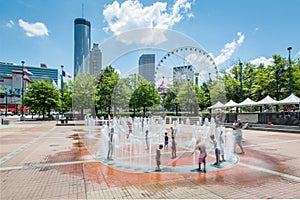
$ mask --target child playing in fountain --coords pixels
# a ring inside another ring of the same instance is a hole
[[[158,148],[156,150],[156,162],[157,164],[156,171],[161,171],[160,166],[161,162],[160,157],[161,159],[161,149],[163,149],[163,145],[161,143]]]
[[[176,136],[176,132],[174,128],[172,127],[170,127],[171,135],[171,137],[175,137]]]
[[[220,149],[220,153],[222,160],[220,158],[220,162],[226,162],[224,154],[224,145],[223,132],[224,131],[220,130],[220,134],[218,138],[218,142]]]
[[[241,150],[241,154],[244,154],[245,153],[243,148],[242,145],[242,125],[237,122],[237,124],[236,122],[233,126],[233,132],[235,137],[234,152],[235,154],[236,152],[236,148],[237,144],[239,146]]]
[[[146,130],[145,138],[146,146],[146,150],[149,150],[149,143],[148,132],[150,131]]]
[[[199,166],[198,169],[201,173],[202,172],[206,173],[206,156],[207,158],[206,148],[204,144],[203,143],[200,143],[199,147],[198,145],[199,152],[200,150],[198,162]],[[203,162],[203,170],[201,170],[201,165]]]
[[[168,134],[169,133],[165,132],[164,143],[164,148],[167,149],[168,149],[168,141],[169,139]]]
[[[128,127],[128,134],[126,136],[127,140],[129,137],[131,133],[132,135],[132,123],[128,121],[127,123]]]
[[[114,148],[113,143],[114,129],[115,128],[111,128],[111,131],[109,133],[108,148],[108,152],[107,157],[108,160],[112,160],[112,156]]]
[[[175,138],[176,137],[172,136],[172,144],[171,142],[172,146],[171,145],[172,153],[172,159],[175,158],[176,158],[176,145]]]
[[[219,166],[220,164],[220,148],[219,144],[214,135],[210,135],[211,142],[214,146],[215,155],[216,159],[216,162],[212,165]]]
[[[196,169],[200,172],[202,172],[206,173],[206,159],[207,155],[206,148],[203,142],[200,142],[200,140],[198,140],[197,139],[195,148],[192,154],[194,154],[196,150],[199,150],[198,165],[198,169]],[[203,164],[203,170],[201,170],[201,164]]]

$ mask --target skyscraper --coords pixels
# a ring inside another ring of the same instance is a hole
[[[101,71],[102,67],[102,53],[100,49],[99,48],[99,44],[94,43],[93,46],[93,47],[90,53],[90,66],[89,73],[93,75],[96,75]]]
[[[76,77],[79,72],[88,72],[89,68],[87,64],[87,57],[90,51],[91,45],[91,26],[90,22],[82,18],[76,18],[74,22],[74,77]]]
[[[154,79],[155,65],[155,54],[144,54],[140,56],[139,61],[139,74],[143,76],[147,81],[154,83]]]

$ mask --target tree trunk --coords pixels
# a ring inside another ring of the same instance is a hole
[[[45,110],[44,108],[42,112],[43,115],[43,119],[45,119]]]
[[[83,108],[81,108],[80,111],[80,119],[84,119],[83,114]]]

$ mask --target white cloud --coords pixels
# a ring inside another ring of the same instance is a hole
[[[11,28],[15,25],[13,20],[11,20],[5,25],[9,28]]]
[[[258,65],[263,64],[265,66],[273,65],[274,63],[274,59],[272,58],[267,59],[266,57],[261,57],[254,59],[248,62],[252,63],[250,64]]]
[[[296,58],[300,58],[300,51],[296,54]]]
[[[245,34],[244,36],[241,32],[238,32],[237,35],[239,38],[236,42],[235,40],[230,43],[227,43],[223,49],[221,50],[221,54],[215,58],[215,61],[217,65],[219,65],[223,63],[229,59],[230,59],[232,55],[235,51],[237,48],[237,47],[241,46],[245,38]]]
[[[167,2],[156,2],[149,6],[145,6],[138,0],[127,0],[120,4],[118,1],[115,1],[111,4],[106,5],[103,11],[104,19],[107,23],[108,26],[103,29],[107,32],[110,31],[117,36],[125,32],[132,30],[146,28],[150,28],[167,29],[171,27],[175,24],[180,22],[185,16],[189,18],[193,16],[189,11],[191,8],[191,4],[190,0],[177,0],[172,7],[168,8],[167,6]],[[152,37],[147,38],[146,42],[157,42],[159,38],[151,35]]]
[[[19,26],[22,27],[25,32],[26,36],[31,37],[39,36],[43,36],[48,35],[48,30],[45,24],[38,22],[31,24],[22,20],[23,19],[19,19],[18,22],[19,22]]]

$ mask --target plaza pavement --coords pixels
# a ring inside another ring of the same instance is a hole
[[[127,199],[217,199],[221,198],[240,199],[300,199],[300,134],[248,130],[244,130],[244,145],[246,153],[239,156],[239,162],[230,168],[207,172],[206,174],[194,172],[188,173],[146,173],[114,168],[104,163],[99,162],[93,158],[85,148],[78,143],[80,140],[75,133],[79,126],[56,126],[56,121],[28,121],[22,122],[16,121],[6,125],[0,125],[0,199]]]

